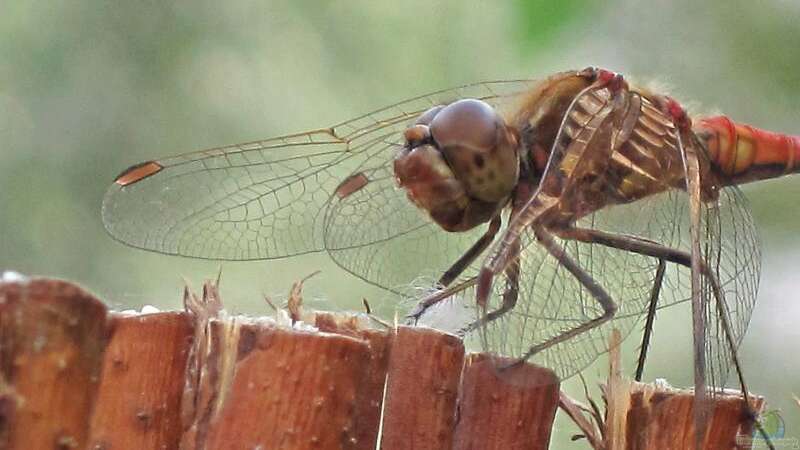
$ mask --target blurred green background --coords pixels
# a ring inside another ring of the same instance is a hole
[[[511,1],[379,2],[363,0],[329,2],[289,1],[106,2],[102,1],[36,2],[5,0],[0,18],[0,268],[76,280],[119,309],[149,304],[178,309],[184,277],[196,282],[215,275],[220,264],[158,255],[122,246],[106,236],[98,213],[103,193],[118,172],[133,163],[189,150],[262,138],[329,125],[406,97],[472,81],[543,76],[555,71],[597,65],[625,73],[629,79],[660,83],[675,96],[699,111],[722,111],[739,120],[781,131],[800,133],[800,2],[792,0],[751,1],[607,1]],[[745,187],[764,240],[764,264],[759,301],[741,350],[751,389],[766,396],[787,422],[787,437],[800,438],[800,407],[790,397],[800,393],[800,277],[800,237],[797,232],[800,176]],[[230,310],[254,314],[266,313],[263,296],[284,297],[292,281],[320,268],[323,272],[306,284],[306,296],[339,308],[358,308],[362,297],[383,299],[386,295],[345,274],[322,254],[261,263],[224,263],[222,288]],[[648,376],[665,377],[675,385],[690,385],[691,370],[685,362],[690,349],[689,324],[680,313],[666,312],[658,323]],[[551,448],[583,448],[567,439],[577,429],[561,419]],[[603,363],[586,370],[592,384],[605,372]],[[578,396],[574,381],[567,385]]]

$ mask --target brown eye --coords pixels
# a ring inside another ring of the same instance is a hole
[[[431,108],[426,111],[417,118],[415,124],[420,125],[429,125],[434,118],[445,106],[443,105],[439,105]]]
[[[482,101],[473,99],[464,99],[455,102],[442,109],[433,119],[429,128],[433,143],[441,152],[456,177],[464,186],[468,194],[473,198],[486,202],[501,202],[508,198],[516,184],[519,174],[518,143],[512,130],[508,128],[500,115],[488,104]]]
[[[500,119],[492,107],[483,101],[472,99],[464,99],[455,102],[442,109],[433,119],[430,126],[432,136],[441,147],[460,146],[476,149],[491,149],[496,145],[497,131]]]

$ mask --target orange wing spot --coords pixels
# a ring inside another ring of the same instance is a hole
[[[121,186],[126,186],[141,181],[141,180],[157,173],[163,169],[163,166],[154,161],[147,161],[130,167],[124,171],[115,179],[115,183]]]
[[[368,184],[369,180],[363,172],[358,173],[350,176],[346,179],[336,188],[335,193],[340,199],[343,199],[358,191]]]

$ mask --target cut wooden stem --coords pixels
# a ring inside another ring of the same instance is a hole
[[[114,332],[105,354],[100,385],[90,429],[89,449],[105,449],[128,448],[146,449],[177,448],[183,431],[180,416],[188,354],[191,347],[194,330],[190,315],[184,312],[166,312],[154,314],[134,315],[112,314],[111,321]]]
[[[669,448],[694,449],[695,427],[692,414],[694,394],[691,390],[679,390],[667,387],[631,382],[626,388],[616,393],[621,401],[616,403],[616,407],[624,411],[615,414],[624,420],[620,427],[625,434],[615,434],[612,449],[621,449],[632,450],[636,449]],[[701,449],[726,449],[731,448],[746,449],[751,447],[754,423],[748,418],[741,392],[715,392],[708,398],[710,415]],[[752,396],[754,410],[759,411],[763,406],[763,398]]]
[[[255,448],[374,450],[382,425],[381,450],[547,449],[557,403],[575,419],[596,449],[692,448],[694,443],[693,392],[623,380],[619,363],[619,333],[611,337],[612,369],[606,389],[607,411],[604,418],[594,401],[589,409],[559,393],[559,383],[552,371],[529,364],[509,365],[513,361],[482,354],[466,357],[461,339],[432,329],[399,327],[391,331],[369,329],[363,317],[303,311],[300,287],[293,289],[292,314],[280,311],[276,320],[235,317],[224,313],[216,284],[206,283],[201,297],[185,293],[186,311],[138,315],[109,314],[98,300],[72,284],[51,280],[26,280],[0,283],[0,449],[52,448],[56,449],[177,448],[188,450]],[[710,417],[702,448],[748,448],[753,426],[739,392],[719,392],[709,398]],[[755,412],[763,407],[763,398],[753,396]]]
[[[366,375],[359,387],[354,420],[355,424],[355,435],[359,449],[374,450],[377,442],[381,420],[385,382],[386,382],[389,356],[389,335],[385,331],[366,328],[366,324],[359,320],[364,316],[341,315],[318,312],[314,318],[315,326],[322,332],[341,334],[366,341],[370,350],[370,358]]]
[[[426,328],[413,328],[402,326],[397,328],[392,338],[387,382],[381,443],[381,450],[438,450],[451,448],[456,417],[455,410],[464,355],[463,343],[457,337]]]
[[[695,396],[692,390],[682,390],[669,387],[665,383],[645,384],[624,379],[621,375],[619,349],[620,335],[615,329],[611,337],[611,369],[606,391],[607,403],[607,448],[611,450],[680,449],[692,449],[696,447],[695,421],[693,412]],[[741,392],[735,391],[710,392],[706,400],[708,412],[701,449],[746,449],[751,447],[754,422],[750,418]],[[760,411],[763,407],[763,398],[750,395],[752,411]]]
[[[387,334],[378,335],[360,326],[357,319],[348,316],[347,320],[305,311],[302,307],[301,283],[296,283],[291,292],[289,314],[276,310],[278,320],[291,320],[281,325],[272,320],[249,319],[223,314],[217,286],[206,284],[201,298],[187,293],[185,302],[196,318],[197,336],[190,360],[184,404],[184,421],[188,426],[181,443],[181,449],[232,448],[294,448],[373,450],[376,444],[386,369]],[[305,324],[316,323],[320,329],[316,330]]]
[[[494,450],[517,449],[521,450],[548,449],[551,430],[559,400],[559,380],[551,370],[530,364],[522,364],[507,368],[515,360],[494,357],[484,354],[471,354],[467,359],[464,369],[459,404],[459,420],[456,428],[453,448],[457,450],[477,449]]]
[[[210,320],[208,354],[201,372],[195,421],[181,445],[185,449],[224,448],[272,448],[359,449],[374,448],[374,444],[359,440],[359,419],[378,423],[380,408],[372,408],[376,417],[365,418],[358,415],[365,410],[358,402],[379,403],[380,397],[372,398],[362,393],[361,388],[369,385],[371,351],[367,341],[341,335],[289,329],[263,323],[228,318]]]
[[[0,449],[60,449],[87,448],[90,416],[98,388],[105,346],[110,333],[106,321],[106,308],[100,301],[80,288],[65,282],[54,280],[33,279],[0,284],[0,402]]]

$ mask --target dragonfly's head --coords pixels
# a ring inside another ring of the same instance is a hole
[[[506,204],[516,186],[519,175],[518,136],[493,108],[482,100],[462,99],[447,105],[436,106],[423,113],[405,132],[406,145],[396,157],[394,167],[399,184],[406,189],[410,199],[431,214],[432,218],[444,228],[451,231],[465,230],[487,221]]]

